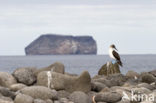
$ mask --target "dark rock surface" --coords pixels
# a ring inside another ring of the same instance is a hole
[[[54,101],[57,97],[57,92],[54,90],[52,90],[48,88],[40,86],[30,86],[32,87],[27,87],[21,90],[21,93],[27,95],[28,95],[34,98],[34,99],[38,99],[39,98],[44,100],[49,99],[53,99]]]
[[[40,72],[46,71],[50,71],[59,73],[64,74],[65,70],[65,68],[64,64],[63,64],[59,62],[55,62],[55,63],[50,65],[47,67],[42,68],[37,70],[35,73],[36,77]]]
[[[148,84],[153,83],[156,81],[156,77],[155,77],[151,74],[144,72],[146,73],[141,73],[141,78],[142,82],[146,83],[150,83]]]
[[[19,83],[23,83],[24,84],[29,85],[33,84],[36,80],[36,78],[35,74],[36,68],[20,68],[16,69],[13,73],[13,76],[16,78]]]
[[[98,102],[105,102],[114,103],[120,101],[122,97],[119,93],[111,92],[113,93],[109,92],[104,92],[106,93],[100,93],[95,96],[95,101]]]
[[[131,70],[132,71],[128,71],[126,74],[127,77],[136,79],[139,78],[139,74],[138,73]]]
[[[62,91],[58,91],[58,97],[61,98],[65,98],[69,97],[70,93],[64,90],[60,90]]]
[[[17,103],[33,103],[33,98],[30,96],[22,94],[18,94],[15,99],[14,102]]]
[[[48,34],[46,35],[42,35],[25,48],[26,55],[60,55],[77,54],[96,54],[97,52],[97,48],[96,41],[90,36],[66,36],[58,35]]]
[[[102,89],[108,87],[104,84],[99,82],[92,82],[91,85],[91,90],[93,91],[100,92]]]
[[[117,63],[113,64],[111,63],[113,62],[108,62],[102,66],[98,72],[98,75],[103,75],[107,76],[111,74],[120,73],[121,73],[120,70],[120,68],[118,64]]]
[[[89,103],[89,99],[88,95],[87,95],[84,93],[79,91],[75,91],[77,92],[73,92],[69,97],[69,100],[73,101],[75,103]]]
[[[50,73],[51,77],[50,82],[50,87],[51,89],[60,90],[65,90],[69,92],[78,91],[89,92],[91,89],[91,78],[89,73],[87,72],[89,71],[84,71],[81,75],[76,77],[62,74],[61,73],[51,72]],[[47,85],[48,83],[48,76],[46,71],[42,71],[44,72],[39,73],[37,79],[37,85],[45,86],[49,86]]]

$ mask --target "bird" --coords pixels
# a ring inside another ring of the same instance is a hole
[[[111,46],[110,44],[109,51],[109,56],[113,59],[122,67],[123,66],[122,62],[120,58],[120,56],[117,51],[118,51],[113,43]]]

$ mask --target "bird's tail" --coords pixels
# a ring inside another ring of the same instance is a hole
[[[121,61],[122,60],[118,60],[117,62],[122,68],[123,65]]]

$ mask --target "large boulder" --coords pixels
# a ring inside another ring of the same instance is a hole
[[[156,82],[156,76],[155,78],[152,74],[144,72],[143,74],[142,72],[140,77],[142,82],[144,82],[150,84]]]
[[[86,71],[85,71],[79,76],[71,76],[58,73],[54,72],[48,72],[44,71],[40,73],[39,72],[37,79],[37,85],[40,85],[50,87],[51,89],[60,90],[65,90],[69,92],[78,91],[89,92],[91,89],[91,79],[89,73]]]
[[[102,66],[98,72],[98,75],[106,75],[106,76],[111,74],[120,73],[120,69],[118,64],[117,63],[113,64],[111,63],[113,62],[108,62]]]
[[[69,100],[70,100],[75,103],[89,103],[90,99],[89,100],[89,96],[82,92],[78,91],[75,92],[74,92],[69,96]]]
[[[99,82],[104,84],[108,87],[117,86],[121,86],[127,81],[127,77],[121,74],[113,74],[111,75],[110,75],[104,78],[103,77],[95,79],[92,80],[95,82]]]
[[[14,102],[15,103],[33,103],[33,101],[34,99],[30,96],[23,94],[18,94],[15,99]]]
[[[50,71],[59,73],[64,74],[65,70],[64,64],[60,63],[61,62],[57,62],[49,66],[44,68],[38,69],[35,73],[36,77],[40,72],[46,71]]]
[[[117,87],[118,86],[110,88],[111,92],[115,92],[121,95],[122,97],[125,96],[125,93],[130,99],[131,95],[131,87],[119,87],[121,86]],[[127,98],[123,98],[122,100],[127,100]]]
[[[53,99],[53,100],[57,99],[57,92],[54,90],[52,90],[48,88],[41,86],[30,86],[32,87],[27,87],[21,90],[20,92],[23,94],[29,95],[30,96],[34,98],[34,99],[38,99],[39,98],[44,100],[49,99]]]
[[[36,80],[36,78],[35,74],[36,68],[20,68],[16,69],[13,73],[13,77],[14,76],[20,84],[21,83],[28,85],[32,85]]]
[[[96,79],[92,80],[95,82],[99,82],[104,84],[108,87],[117,86],[119,85],[118,81],[110,80],[105,79],[107,78],[98,78],[100,79]]]
[[[41,35],[37,40],[33,41],[30,45],[25,48],[26,55],[61,55],[78,54],[96,54],[97,52],[97,48],[96,41],[92,38],[94,37],[88,36],[65,36],[52,34],[49,34],[45,35]]]
[[[70,93],[64,90],[60,90],[59,92],[58,90],[58,98],[65,98],[69,97]]]
[[[92,82],[91,85],[91,90],[93,91],[100,92],[102,89],[108,87],[104,84],[99,82]]]
[[[10,74],[5,72],[0,72],[0,86],[8,87],[8,88],[13,84],[17,83],[15,78]]]
[[[118,73],[114,74],[112,74],[106,77],[106,79],[112,81],[117,82],[119,86],[123,85],[128,79],[125,75]]]
[[[131,70],[132,71],[128,71],[126,74],[127,77],[135,79],[139,78],[140,75],[138,73]]]
[[[104,93],[100,93],[95,96],[94,101],[97,102],[102,102],[115,103],[121,100],[122,96],[118,93],[114,92],[102,92]]]

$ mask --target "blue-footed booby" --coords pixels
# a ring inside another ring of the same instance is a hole
[[[109,49],[109,56],[113,59],[121,66],[122,66],[122,62],[121,61],[120,56],[117,51],[118,51],[115,46],[116,45],[112,44]]]

